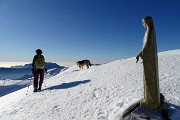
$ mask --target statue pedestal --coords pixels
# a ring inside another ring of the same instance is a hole
[[[122,115],[122,119],[125,120],[170,120],[168,115],[167,108],[166,104],[162,102],[161,106],[157,109],[153,109],[147,108],[140,106],[140,101],[142,100],[140,100],[138,101],[125,110]]]
[[[167,112],[166,111],[163,107],[162,105],[159,109],[156,110],[142,107],[138,106],[140,107],[137,107],[132,113],[131,111],[131,115],[130,120],[166,120],[166,118],[163,118],[167,116]]]

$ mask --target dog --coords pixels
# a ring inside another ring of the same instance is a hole
[[[90,68],[91,66],[90,60],[84,59],[86,60],[79,61],[76,63],[79,68],[79,69],[83,69],[84,68],[82,67],[86,65],[88,70],[89,66]]]

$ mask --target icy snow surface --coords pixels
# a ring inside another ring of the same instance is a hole
[[[0,98],[0,120],[121,120],[121,116],[124,110],[134,103],[141,99],[143,96],[143,66],[141,62],[137,63],[135,57],[131,58],[125,59],[115,61],[110,63],[99,65],[94,65],[88,69],[80,70],[75,65],[53,77],[46,78],[41,92],[33,93],[33,88],[31,85],[28,90],[27,87],[17,91],[4,96]],[[180,50],[173,50],[170,51],[159,53],[159,70],[160,86],[160,90],[164,95],[166,100],[165,101],[169,107],[169,117],[173,120],[180,120]]]

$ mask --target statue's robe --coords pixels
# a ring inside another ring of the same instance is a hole
[[[160,105],[160,100],[159,83],[158,65],[157,49],[156,38],[154,27],[152,22],[152,24],[148,26],[146,26],[147,30],[146,30],[143,42],[143,47],[141,51],[142,53],[144,76],[143,75],[144,89],[144,99],[141,103],[140,105],[143,107],[149,108],[152,109],[157,109]],[[146,24],[148,24],[148,21],[145,21]]]

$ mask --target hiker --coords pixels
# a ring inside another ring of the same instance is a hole
[[[33,92],[36,92],[41,90],[41,87],[43,83],[44,77],[44,73],[46,69],[45,68],[45,59],[43,55],[42,54],[42,50],[40,49],[38,49],[34,52],[36,52],[36,54],[33,59],[32,66],[32,70],[34,77],[33,85],[34,89]],[[40,80],[37,79],[40,77]]]

